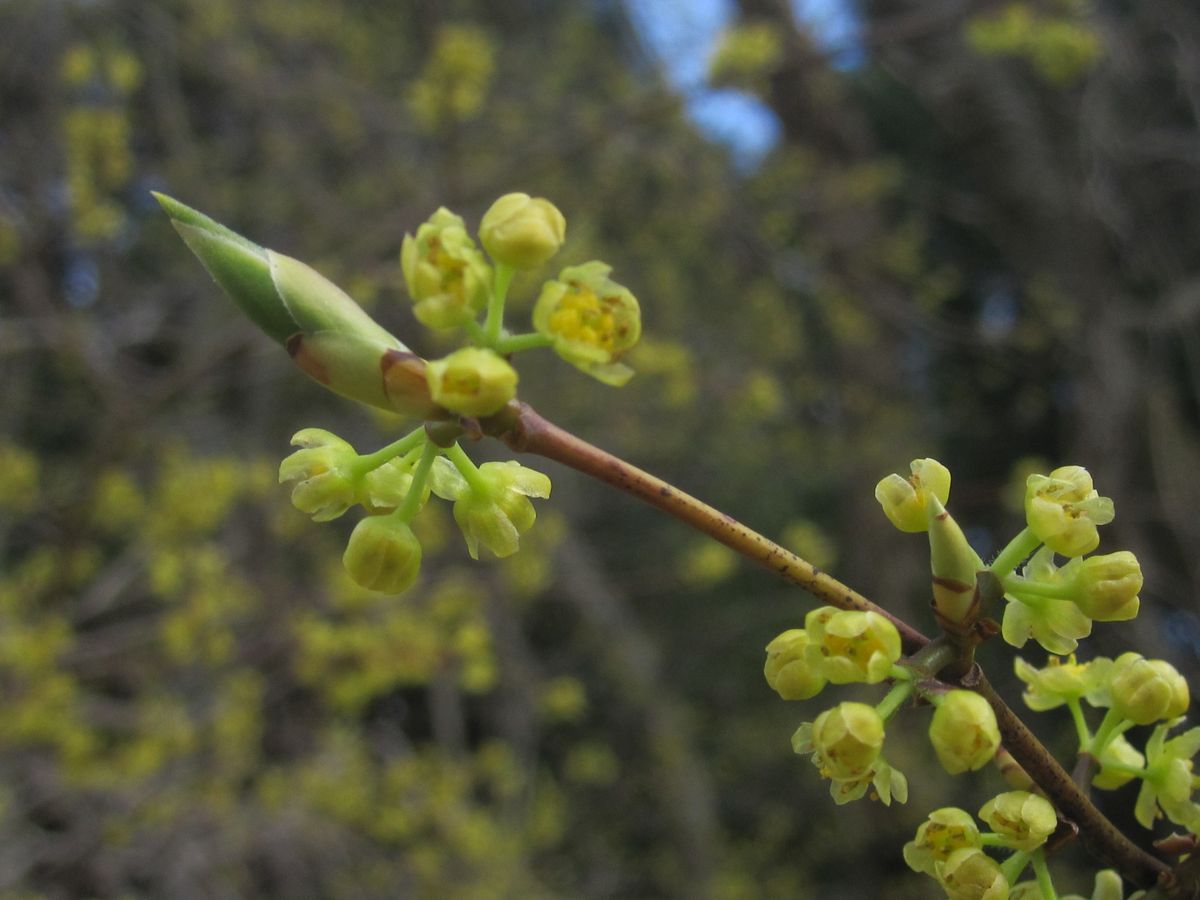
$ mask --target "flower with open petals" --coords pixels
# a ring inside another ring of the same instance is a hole
[[[295,433],[290,444],[303,448],[287,456],[281,463],[278,481],[292,483],[292,501],[296,508],[312,516],[314,521],[323,522],[338,518],[357,502],[359,481],[353,467],[359,456],[349,443],[328,431],[316,428],[308,428]]]
[[[414,314],[419,321],[431,328],[452,328],[472,319],[486,306],[492,274],[490,266],[467,232],[462,218],[444,208],[440,208],[418,228],[416,236],[406,235],[402,243],[401,264],[408,292],[414,303]]]
[[[888,677],[892,666],[901,656],[901,642],[897,629],[889,620],[872,611],[839,610],[833,607],[821,607],[809,612],[805,621],[811,663],[833,684],[862,683],[879,683]]]
[[[1193,758],[1200,749],[1200,727],[1193,728],[1169,740],[1166,739],[1167,732],[1180,721],[1177,719],[1157,726],[1146,744],[1146,768],[1141,789],[1135,804],[1135,817],[1145,828],[1151,828],[1160,808],[1169,820],[1194,832],[1200,827],[1200,806],[1191,799],[1194,781]]]
[[[507,557],[518,550],[520,536],[532,526],[536,517],[536,512],[529,498],[548,498],[551,490],[550,480],[546,475],[520,465],[516,461],[484,463],[478,470],[478,485],[473,485],[443,456],[435,461],[431,476],[432,491],[440,497],[454,502],[453,514],[465,538],[470,555],[477,560],[480,544],[498,557]]]
[[[1086,698],[1094,705],[1102,705],[1100,701],[1113,660],[1101,656],[1085,663],[1078,663],[1073,654],[1065,659],[1050,655],[1047,665],[1041,669],[1037,669],[1018,656],[1014,662],[1015,675],[1027,685],[1023,698],[1027,706],[1034,711],[1045,711]]]
[[[1006,598],[1008,602],[1002,619],[1002,634],[1006,642],[1019,649],[1032,637],[1049,653],[1063,655],[1073,652],[1078,645],[1078,639],[1091,634],[1092,621],[1073,601],[1045,595],[1044,588],[1049,585],[1053,590],[1064,585],[1064,575],[1054,562],[1054,551],[1044,546],[1029,561],[1022,572],[1022,579],[1006,582]],[[1021,580],[1031,584],[1028,590],[1021,590]]]
[[[1009,894],[1009,884],[998,863],[979,848],[965,847],[954,851],[946,860],[936,864],[936,875],[950,900],[1006,900]]]
[[[1027,524],[1040,540],[1058,554],[1069,557],[1081,556],[1094,550],[1100,544],[1097,526],[1111,522],[1114,517],[1114,507],[1111,499],[1099,496],[1086,469],[1079,466],[1066,466],[1054,470],[1048,475],[1033,474],[1028,477],[1026,485],[1025,508]]]
[[[1027,791],[1010,791],[998,795],[990,800],[981,808],[979,815],[1003,840],[1005,845],[1017,850],[1031,851],[1043,845],[1057,826],[1057,816],[1053,807],[1045,798]]]
[[[1108,742],[1099,756],[1100,767],[1092,781],[1093,786],[1105,790],[1114,790],[1134,779],[1136,770],[1143,768],[1146,763],[1145,756],[1139,751],[1122,735],[1117,735]]]
[[[926,458],[911,461],[911,475],[907,478],[894,473],[881,480],[876,487],[875,496],[889,520],[901,531],[916,533],[927,531],[926,503],[929,497],[935,497],[943,505],[948,501],[951,479],[950,471],[936,459]]]
[[[913,840],[904,845],[903,856],[908,866],[915,871],[936,876],[936,864],[944,861],[956,850],[964,848],[978,848],[982,846],[980,832],[972,816],[964,810],[954,807],[943,807],[935,810],[929,814],[926,821],[920,825]]]
[[[594,261],[563,269],[558,279],[545,282],[533,312],[533,323],[536,330],[550,339],[554,350],[560,357],[596,379],[613,386],[623,385],[633,376],[633,370],[619,360],[626,351],[638,342],[641,332],[640,309],[637,300],[629,290],[608,278],[611,267],[601,262]]]

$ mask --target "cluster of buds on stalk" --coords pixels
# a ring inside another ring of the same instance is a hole
[[[442,207],[401,242],[400,266],[416,319],[433,330],[462,329],[468,344],[440,359],[426,361],[377,323],[343,291],[304,263],[260,246],[172,198],[156,195],[183,239],[225,291],[262,330],[284,347],[302,370],[330,390],[367,405],[433,423],[494,415],[515,399],[519,379],[510,357],[518,352],[546,346],[579,369],[608,384],[621,385],[634,374],[619,358],[640,338],[639,303],[627,289],[608,278],[612,268],[598,260],[567,267],[543,286],[534,307],[533,332],[510,334],[503,321],[508,289],[515,272],[541,267],[562,248],[566,235],[566,219],[550,201],[516,192],[500,197],[481,218],[478,246],[460,216]],[[395,594],[408,589],[418,577],[423,549],[410,525],[432,494],[453,504],[453,514],[473,559],[484,549],[501,558],[517,551],[520,536],[534,524],[533,498],[549,497],[550,479],[513,461],[475,465],[443,428],[435,440],[429,427],[420,427],[374,453],[360,454],[347,441],[323,429],[304,429],[292,438],[298,450],[281,462],[279,478],[291,486],[293,505],[319,522],[334,520],[358,505],[367,513],[352,531],[342,561],[354,581],[366,588]]]

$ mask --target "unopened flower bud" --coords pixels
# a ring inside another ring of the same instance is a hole
[[[515,396],[518,377],[516,370],[504,359],[491,350],[467,346],[442,359],[428,362],[427,375],[430,392],[434,401],[452,412],[470,416],[485,416],[498,411]]]
[[[632,376],[634,371],[618,359],[639,340],[641,332],[640,306],[630,290],[608,278],[611,267],[601,262],[593,261],[563,269],[558,278],[544,284],[533,312],[533,325],[538,332],[552,339],[555,352],[565,360],[600,381],[615,386],[624,385]]]
[[[296,508],[310,515],[317,522],[329,521],[340,516],[357,501],[358,484],[352,465],[359,457],[349,443],[324,429],[308,428],[296,433],[291,440],[292,445],[302,448],[283,459],[279,469],[279,481],[292,483],[292,502]]]
[[[487,251],[495,261],[520,269],[530,269],[539,266],[555,254],[564,242],[566,223],[562,213],[545,198],[533,198],[523,193],[509,193],[497,199],[481,219],[479,237]]]
[[[1131,652],[1123,654],[1115,660],[1110,680],[1110,691],[1113,709],[1123,717],[1139,725],[1146,725],[1160,720],[1174,718],[1185,713],[1190,701],[1187,683],[1174,667],[1162,660],[1147,660],[1139,654]]]
[[[359,502],[371,512],[380,512],[393,510],[401,505],[411,489],[414,480],[413,473],[413,464],[402,459],[394,459],[364,475],[359,494]],[[430,495],[430,486],[426,480],[417,509],[422,508]]]
[[[939,760],[947,772],[953,775],[983,767],[991,760],[1000,745],[1000,734],[993,710],[982,696],[970,690],[952,690],[941,698],[934,712],[929,730],[929,736]]]
[[[1054,470],[1047,476],[1038,474],[1030,475],[1027,480],[1025,502],[1027,524],[1037,537],[1053,551],[1063,556],[1074,557],[1081,556],[1094,550],[1100,544],[1097,526],[1109,523],[1114,517],[1114,507],[1111,499],[1099,496],[1086,469],[1078,466],[1066,466]]]
[[[1134,554],[1127,550],[1115,553],[1076,559],[1062,569],[1063,576],[1071,579],[1076,592],[1073,599],[1085,615],[1098,621],[1123,621],[1135,618],[1141,605],[1138,594],[1144,582],[1140,565]]]
[[[401,265],[408,292],[414,303],[414,314],[419,321],[432,328],[447,328],[459,326],[475,317],[486,306],[492,277],[491,268],[467,232],[463,220],[445,208],[440,208],[418,228],[416,236],[406,235],[402,244]]]
[[[1005,845],[1017,850],[1030,851],[1042,846],[1057,826],[1057,816],[1053,807],[1045,798],[1027,791],[1010,791],[999,795],[988,801],[979,812],[979,817],[1004,839]]]
[[[398,594],[412,586],[418,574],[422,556],[421,545],[408,524],[391,515],[367,516],[355,526],[343,556],[344,566],[354,581],[362,587],[383,593]]]
[[[912,460],[910,466],[912,475],[907,479],[897,474],[891,474],[880,481],[876,487],[875,496],[889,520],[901,531],[916,533],[927,530],[926,504],[929,497],[934,497],[943,505],[948,501],[951,479],[950,471],[938,461],[930,458]]]
[[[979,830],[972,816],[964,810],[954,807],[945,807],[933,811],[917,830],[914,840],[904,844],[903,855],[909,867],[918,872],[935,875],[937,863],[943,862],[956,850],[964,848],[977,848],[982,845]]]
[[[956,850],[943,862],[937,864],[937,875],[949,900],[1006,900],[1009,894],[1009,884],[998,863],[979,848],[967,848]]]
[[[879,613],[841,610],[831,607],[821,607],[807,613],[805,624],[808,635],[810,660],[830,682],[836,684],[859,683],[879,683],[888,677],[892,666],[901,656],[901,643],[897,628]]]
[[[868,775],[881,752],[884,740],[884,721],[874,707],[862,703],[847,701],[821,714],[812,725],[812,749],[822,775],[838,781],[857,781]]]
[[[766,647],[767,657],[764,669],[764,675],[770,687],[786,700],[802,700],[811,698],[822,690],[827,681],[818,668],[810,664],[806,652],[809,642],[808,633],[803,629],[790,629],[777,636]]]

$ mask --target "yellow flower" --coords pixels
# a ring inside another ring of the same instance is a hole
[[[1046,799],[1027,791],[1010,791],[998,795],[987,802],[979,812],[979,817],[1004,839],[1005,845],[1017,850],[1030,851],[1042,846],[1057,826],[1057,816],[1053,807]]]
[[[454,352],[442,359],[429,362],[426,371],[430,393],[434,401],[452,412],[470,416],[485,416],[496,412],[515,397],[518,378],[516,370],[505,360],[493,351],[474,347],[467,347]]]
[[[909,867],[916,871],[936,876],[936,863],[945,861],[956,849],[981,847],[981,836],[974,820],[967,811],[954,807],[945,807],[933,811],[917,830],[914,840],[904,844],[903,855]]]
[[[939,760],[947,772],[952,775],[980,769],[992,759],[1000,745],[1000,736],[993,709],[982,696],[970,690],[952,690],[941,697],[934,712],[929,731],[929,736]]]
[[[536,331],[552,339],[555,352],[568,362],[606,384],[621,386],[633,376],[633,370],[619,361],[620,357],[639,340],[641,332],[640,308],[636,299],[626,288],[608,278],[611,268],[604,263],[594,261],[563,269],[558,279],[545,282],[534,309],[533,322]]]
[[[405,235],[401,252],[401,266],[409,294],[414,302],[414,314],[419,321],[432,328],[449,328],[459,326],[476,316],[486,305],[492,276],[490,267],[468,234],[462,218],[444,208],[440,208],[418,228],[416,236]]]
[[[818,668],[810,664],[806,652],[809,642],[807,631],[800,629],[791,629],[780,634],[766,646],[767,658],[764,668],[764,675],[770,687],[786,700],[800,700],[812,698],[823,689],[827,681]]]
[[[1027,524],[1039,539],[1057,554],[1069,557],[1081,556],[1094,550],[1100,544],[1097,526],[1111,522],[1114,517],[1114,507],[1111,499],[1099,496],[1086,469],[1079,466],[1067,466],[1053,470],[1048,476],[1038,474],[1030,475],[1027,480],[1025,502]]]
[[[892,623],[878,613],[841,610],[831,607],[821,607],[808,613],[805,623],[808,639],[809,664],[833,684],[864,683],[879,683],[887,678],[893,665],[901,655],[901,643],[898,631]]]
[[[557,207],[544,198],[533,198],[523,193],[509,193],[496,200],[482,218],[479,233],[481,241],[494,261],[519,269],[532,269],[544,263],[558,251],[565,239],[565,219]]]
[[[911,475],[908,479],[894,473],[881,480],[876,487],[875,496],[889,520],[901,531],[916,533],[927,531],[926,505],[929,498],[934,496],[943,505],[948,502],[951,480],[950,471],[937,460],[926,458],[911,461]]]

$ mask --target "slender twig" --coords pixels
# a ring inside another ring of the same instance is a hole
[[[906,651],[912,653],[930,642],[928,637],[838,580],[743,524],[664,481],[588,443],[548,421],[526,404],[515,403],[482,424],[485,432],[501,439],[516,451],[536,454],[557,461],[626,492],[662,510],[803,588],[824,603],[842,609],[876,612],[889,620],[897,627]]]
[[[525,403],[514,401],[499,413],[478,423],[482,432],[505,442],[514,451],[536,454],[561,463],[612,486],[658,508],[808,591],[820,601],[839,608],[878,612],[897,626],[907,653],[913,653],[931,642],[926,635],[844,584],[736,520],[658,478],[552,424]],[[993,706],[1006,750],[1045,793],[1062,815],[1077,824],[1086,844],[1128,879],[1141,886],[1165,888],[1172,897],[1179,893],[1180,881],[1168,865],[1131,842],[1084,794],[1061,765],[995,691],[976,664],[961,680],[962,686],[978,691]]]

